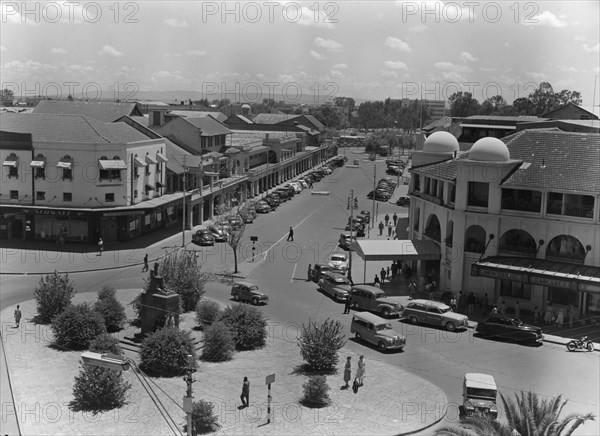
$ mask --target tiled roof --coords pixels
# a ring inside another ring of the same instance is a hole
[[[225,135],[230,134],[233,132],[218,121],[211,117],[200,117],[196,118],[182,118],[186,121],[198,128],[202,130],[202,136],[208,136]]]
[[[533,129],[519,132],[502,139],[509,148],[511,159],[521,160],[531,164],[525,169],[516,170],[504,181],[503,186],[512,187],[522,187],[565,190],[579,192],[588,192],[598,194],[600,190],[600,134],[586,133],[565,132],[558,129]]]
[[[299,115],[274,114],[270,113],[262,113],[257,115],[253,118],[253,122],[257,124],[277,124],[281,122],[290,120],[299,116]]]
[[[41,100],[34,109],[33,113],[39,114],[43,113],[50,114],[60,114],[85,115],[96,120],[103,122],[112,122],[124,115],[140,115],[136,109],[136,103],[124,103],[91,101],[67,101]]]
[[[37,114],[16,114],[6,113],[0,115],[0,130],[9,132],[24,133],[31,133],[33,141],[40,141],[74,143],[129,143],[148,140],[148,137],[125,123],[104,123],[82,115]]]
[[[593,119],[598,119],[598,116],[582,107],[575,104],[571,102],[557,108],[551,110],[543,114],[542,113],[542,117],[545,117],[552,114],[556,112],[560,112],[571,106],[575,108],[579,111],[585,114]]]
[[[315,117],[312,115],[304,115],[305,118],[309,121],[320,131],[324,130],[325,126]]]
[[[417,172],[434,178],[452,181],[456,179],[457,174],[456,163],[456,159],[451,160],[438,163],[425,165],[418,167],[413,168],[412,170]],[[467,157],[467,153],[463,153],[458,155],[458,159],[463,159]]]
[[[222,123],[229,118],[221,112],[215,111],[198,111],[176,110],[172,110],[168,111],[169,115],[175,115],[187,118],[197,118],[209,116],[218,121]]]
[[[232,130],[233,134],[227,141],[229,146],[246,146],[261,145],[263,144],[263,140],[268,133],[270,139],[291,140],[296,139],[296,135],[289,132],[281,131],[265,131],[243,130]]]
[[[504,121],[509,123],[539,121],[544,120],[544,118],[540,118],[536,116],[509,116],[487,115],[474,115],[464,118],[463,118],[462,122],[466,123],[477,120],[480,121],[495,121],[502,122]]]

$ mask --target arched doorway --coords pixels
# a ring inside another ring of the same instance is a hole
[[[478,253],[483,253],[485,249],[486,241],[486,232],[481,226],[477,225],[471,225],[467,230],[465,234],[464,249],[465,252]]]

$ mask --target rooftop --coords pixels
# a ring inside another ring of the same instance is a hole
[[[210,136],[225,135],[230,134],[233,132],[225,126],[214,118],[207,116],[202,117],[190,118],[187,117],[183,119],[198,128],[202,130],[202,136]]]
[[[61,114],[84,115],[102,122],[112,122],[124,115],[141,115],[141,112],[138,111],[136,103],[122,103],[94,101],[69,101],[41,100],[34,109],[32,113],[41,114]]]

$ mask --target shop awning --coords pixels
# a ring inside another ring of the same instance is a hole
[[[45,167],[46,163],[46,159],[41,157],[37,157],[32,160],[30,164],[31,167],[41,168]]]
[[[135,157],[134,160],[134,166],[139,168],[140,167],[145,167],[146,165],[146,163],[138,157]]]
[[[164,163],[168,162],[168,158],[164,155],[160,153],[156,153],[156,158],[159,162]]]
[[[156,187],[159,188],[163,188],[165,185],[160,182],[156,182]]]
[[[471,266],[471,275],[476,276],[515,281],[537,285],[548,286],[600,293],[600,267],[541,259],[494,256],[485,258]]]
[[[72,161],[62,160],[57,163],[57,167],[59,168],[72,169],[73,162]]]
[[[127,167],[126,163],[122,160],[111,160],[101,159],[103,160],[99,160],[99,165],[100,169],[105,170],[119,170],[126,169]]]
[[[428,240],[359,240],[352,243],[354,251],[365,261],[381,261],[404,260],[438,260],[441,256],[439,247],[434,241]]]
[[[18,157],[10,156],[6,158],[3,163],[3,166],[13,167],[17,167],[18,163]]]
[[[145,162],[148,164],[156,164],[158,163],[157,160],[148,154],[146,154],[145,157]]]
[[[146,186],[145,184],[145,189],[148,191],[154,191],[155,189],[155,187],[151,185],[147,184]]]
[[[516,126],[498,125],[494,125],[474,124],[460,124],[460,127],[467,128],[472,128],[493,129],[512,130],[516,130]]]

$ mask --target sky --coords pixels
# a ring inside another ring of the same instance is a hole
[[[526,96],[542,82],[549,82],[556,92],[565,89],[580,91],[588,111],[600,104],[599,53],[600,1],[552,1],[548,2],[480,1],[451,2],[435,1],[240,2],[162,1],[96,2],[2,2],[0,40],[0,77],[3,89],[9,87],[18,95],[38,94],[126,100],[138,99],[147,91],[197,91],[210,100],[225,98],[244,103],[268,98],[291,101],[320,101],[346,96],[360,101],[405,98],[445,100],[456,91],[471,92],[480,102],[493,95],[502,95],[507,102]],[[170,102],[165,93],[163,101]]]

